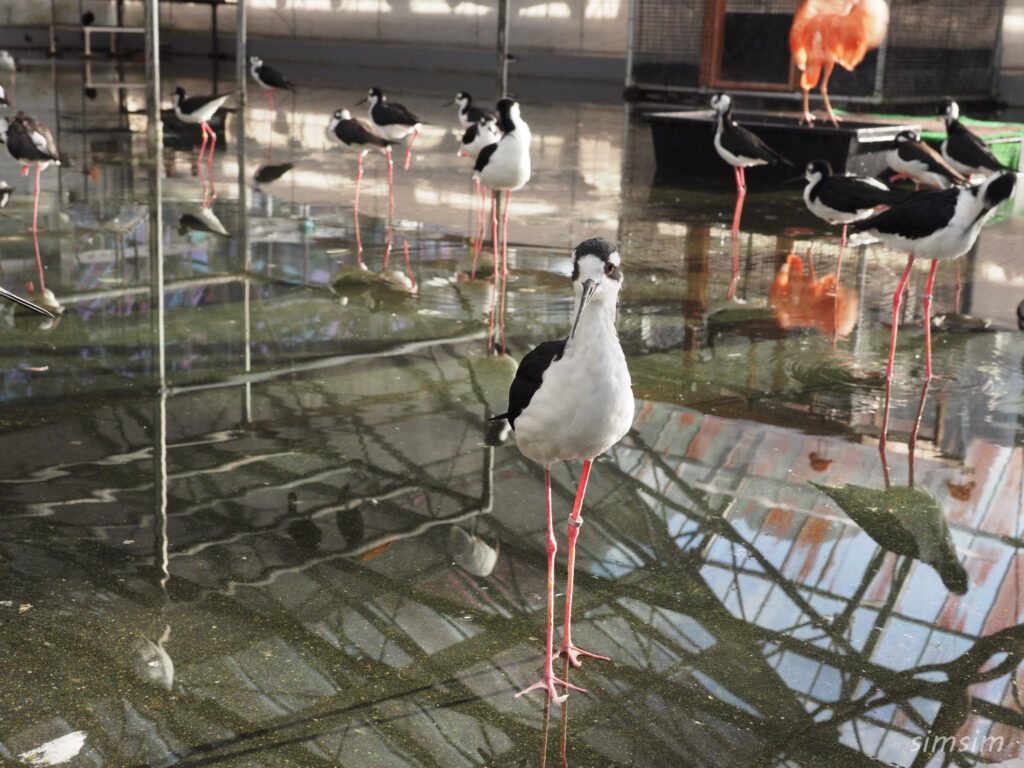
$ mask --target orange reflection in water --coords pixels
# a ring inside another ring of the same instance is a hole
[[[813,265],[808,257],[808,268],[805,274],[803,259],[795,254],[788,254],[785,262],[779,269],[769,290],[769,303],[776,321],[783,329],[811,328],[827,334],[847,335],[856,325],[859,303],[857,293],[838,284],[833,274],[819,278],[815,276]]]

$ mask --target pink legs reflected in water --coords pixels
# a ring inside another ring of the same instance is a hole
[[[914,455],[928,390],[930,385],[930,379],[924,379],[913,423],[907,440],[908,454],[908,485],[914,486]],[[879,451],[881,459],[886,487],[890,487],[890,480],[886,453],[887,437],[891,399],[891,379],[886,379],[881,432],[879,443]]]

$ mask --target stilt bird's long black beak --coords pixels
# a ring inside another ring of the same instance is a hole
[[[583,312],[592,297],[597,285],[592,279],[586,279],[582,285],[582,291],[580,300],[576,315],[569,338],[573,338],[575,334],[577,327]]]

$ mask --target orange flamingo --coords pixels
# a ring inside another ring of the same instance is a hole
[[[821,80],[821,91],[827,116],[834,126],[838,128],[838,121],[832,109],[827,92],[827,84],[836,62],[850,72],[861,62],[868,51],[879,46],[885,38],[889,17],[889,10],[885,0],[806,0],[795,15],[789,38],[790,49],[796,65],[801,71],[800,85],[803,93],[803,110],[802,123],[811,124],[814,118],[809,109],[809,91]]]

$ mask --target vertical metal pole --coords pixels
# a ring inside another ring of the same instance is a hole
[[[238,0],[236,15],[236,74],[238,94],[238,104],[243,107],[246,103],[247,47],[247,0]]]
[[[246,0],[238,0],[236,28],[236,72],[238,96],[238,119],[236,123],[237,139],[238,187],[238,203],[239,207],[237,241],[244,274],[243,329],[243,367],[246,372],[251,371],[251,305],[252,287],[250,275],[252,270],[251,247],[248,228],[250,204],[250,190],[246,176],[247,160],[246,135],[245,131],[247,104],[247,35]],[[252,424],[252,403],[251,382],[245,381],[242,407],[244,424]]]
[[[497,37],[498,67],[498,81],[499,99],[508,95],[509,40],[509,33],[511,10],[511,0],[498,0]]]
[[[145,34],[147,135],[151,165],[149,169],[150,189],[148,234],[149,240],[151,283],[151,303],[154,326],[154,355],[159,388],[164,390],[166,382],[164,303],[162,249],[163,224],[162,207],[163,139],[160,108],[161,100],[161,81],[159,57],[159,0],[145,0]]]
[[[635,84],[633,76],[634,54],[636,27],[637,6],[641,0],[631,0],[628,10],[627,33],[626,68],[625,87],[629,88]]]

